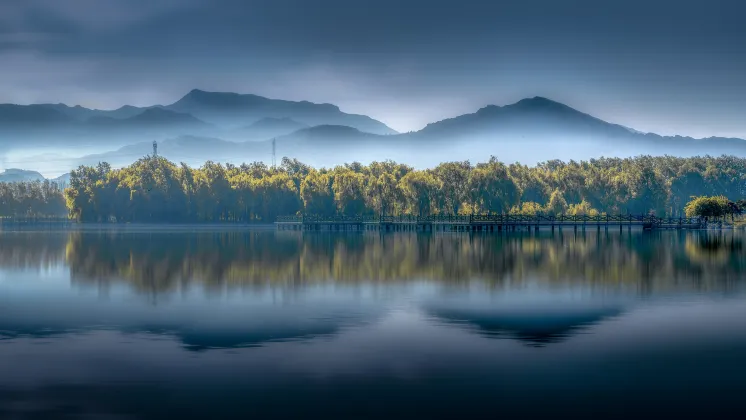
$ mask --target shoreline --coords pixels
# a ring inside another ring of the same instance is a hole
[[[25,224],[0,226],[0,232],[35,231],[117,231],[140,232],[152,232],[175,231],[183,232],[188,231],[229,231],[240,230],[244,231],[251,230],[275,230],[275,224],[241,224],[221,223],[201,224],[197,223],[193,224],[186,224],[132,223],[123,224],[101,223],[85,223],[75,222],[63,223],[53,222],[47,223],[41,222],[39,223],[31,223]]]
[[[78,222],[60,223],[46,223],[42,222],[16,225],[0,225],[0,233],[9,232],[113,232],[152,233],[183,232],[219,232],[242,231],[266,231],[290,232],[294,231],[278,229],[276,224],[243,224],[215,223],[205,224],[197,223],[191,224],[187,223],[179,224],[137,223],[118,224],[102,223],[82,223]],[[665,228],[651,229],[644,229],[639,226],[633,226],[631,231],[639,232],[670,231],[710,232],[727,231],[745,231],[746,227],[740,226],[732,226],[678,229]],[[544,226],[540,228],[528,230],[518,229],[510,233],[551,232],[551,228]],[[313,233],[364,233],[367,231],[310,231],[296,230],[296,232]],[[498,231],[492,232],[466,231],[454,231],[437,233],[445,233],[500,234]],[[577,229],[577,232],[594,232],[598,229]],[[412,231],[406,233],[432,233],[436,232]],[[391,231],[385,233],[405,233],[397,231]],[[566,226],[566,230],[573,229]],[[561,232],[564,229],[557,229]]]

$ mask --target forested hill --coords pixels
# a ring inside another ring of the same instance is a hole
[[[692,196],[709,195],[724,195],[735,201],[742,198],[746,171],[746,159],[723,156],[690,158],[658,157],[614,158],[575,162],[549,161],[533,167],[516,164],[506,165],[494,159],[473,165],[468,162],[448,162],[427,170],[415,170],[409,166],[388,161],[363,165],[354,163],[329,169],[316,169],[295,160],[284,159],[279,167],[272,169],[261,163],[244,164],[239,166],[208,163],[200,168],[177,165],[162,158],[143,158],[127,168],[112,170],[108,164],[81,167],[73,171],[65,194],[70,217],[83,221],[156,222],[273,222],[278,215],[307,214],[460,214],[497,212],[592,214],[596,212],[619,213],[650,213],[678,216]]]

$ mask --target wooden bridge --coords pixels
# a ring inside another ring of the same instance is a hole
[[[533,216],[502,214],[494,215],[446,215],[412,216],[408,215],[396,216],[320,216],[310,215],[278,217],[275,225],[281,230],[332,231],[426,231],[430,232],[467,231],[480,231],[484,232],[572,228],[573,229],[633,229],[699,229],[706,226],[705,220],[698,218],[662,218],[650,215],[561,215],[551,216],[537,215]]]

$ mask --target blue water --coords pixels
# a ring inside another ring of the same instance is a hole
[[[340,234],[262,231],[131,233],[127,232],[0,232],[0,418],[640,418],[731,417],[741,409],[746,380],[746,253],[742,245],[745,235],[737,232],[677,232],[460,234],[370,233]]]

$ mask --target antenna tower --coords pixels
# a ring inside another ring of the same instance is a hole
[[[157,141],[153,141],[153,157],[157,157],[158,156],[157,147],[158,149]]]
[[[276,166],[276,139],[273,138],[272,143],[272,168],[274,169]]]

